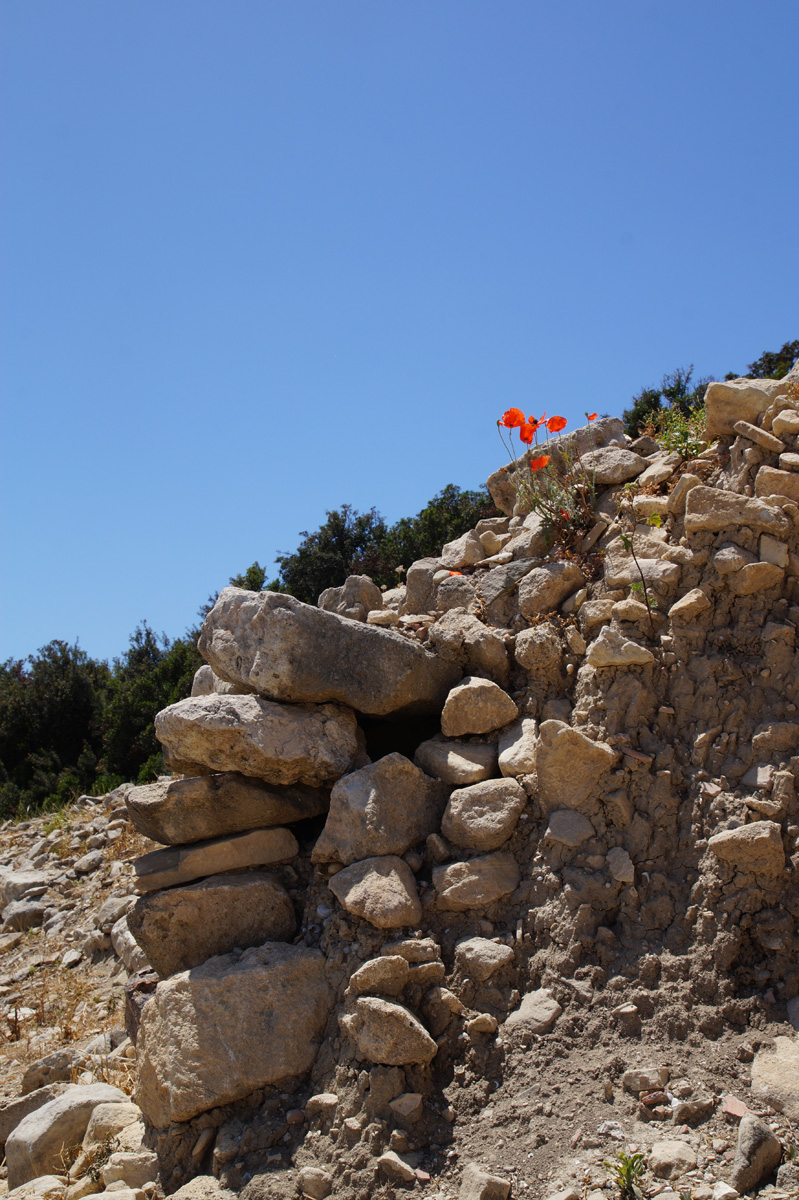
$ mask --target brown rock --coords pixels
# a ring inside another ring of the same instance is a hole
[[[315,816],[326,811],[329,801],[328,791],[302,786],[280,787],[233,772],[166,780],[131,789],[124,797],[129,816],[135,828],[147,837],[166,845],[189,843],[221,835],[288,824]]]
[[[407,864],[395,855],[367,859],[344,868],[329,880],[329,887],[345,910],[368,921],[378,928],[390,929],[417,925],[422,911],[413,874]]]
[[[390,1066],[400,1066],[410,1064],[426,1064],[435,1057],[438,1047],[417,1018],[406,1007],[378,997],[359,997],[354,1014],[340,1018],[341,1023],[347,1033],[353,1037],[361,1054],[373,1063]]]
[[[498,685],[487,679],[469,676],[451,690],[444,706],[441,719],[442,731],[447,737],[457,737],[469,734],[484,734],[507,724],[518,716],[518,708],[511,698]]]
[[[127,917],[129,928],[155,970],[163,978],[200,965],[211,957],[271,941],[288,941],[296,930],[295,913],[288,893],[275,876],[260,872],[248,872],[241,874],[220,874],[186,887],[176,887],[142,896]]]
[[[330,795],[330,809],[325,826],[311,854],[314,862],[337,862],[348,864],[377,856],[400,855],[438,829],[448,793],[447,787],[438,780],[433,780],[401,754],[392,753],[369,765],[347,775],[335,784]]]
[[[709,839],[708,848],[719,858],[740,870],[757,874],[774,875],[784,868],[785,859],[780,826],[773,821],[757,821],[736,829],[720,831]]]
[[[494,779],[453,791],[447,804],[441,824],[441,833],[453,844],[464,848],[485,851],[497,850],[510,837],[527,802],[527,797],[523,788],[514,779]]]
[[[436,896],[436,907],[441,911],[460,911],[487,906],[515,891],[520,879],[519,867],[511,854],[496,852],[461,862],[456,862],[434,868],[432,874]]]
[[[539,799],[544,813],[563,808],[570,808],[590,814],[598,809],[598,803],[593,797],[602,776],[617,760],[618,754],[605,743],[592,741],[580,732],[561,721],[549,720],[541,723],[536,754],[536,766],[539,782]]]

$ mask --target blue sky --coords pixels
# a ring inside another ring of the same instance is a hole
[[[341,0],[4,0],[2,20],[2,594],[0,658],[25,656],[53,638],[76,641],[98,658],[119,655],[140,620],[177,637],[205,598],[256,559],[268,565],[341,503],[378,508],[388,520],[415,513],[447,482],[473,488],[504,460],[494,420],[509,405],[580,421],[585,410],[619,414],[633,393],[679,365],[695,364],[697,374],[723,374],[798,335],[796,95],[790,56],[799,31],[796,0],[607,1]]]

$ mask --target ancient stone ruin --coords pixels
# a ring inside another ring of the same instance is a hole
[[[696,1200],[724,1200],[771,1180],[799,1119],[799,807],[795,790],[799,766],[799,407],[794,371],[786,380],[744,380],[711,385],[707,395],[708,449],[689,461],[646,437],[630,444],[619,420],[607,418],[571,435],[598,485],[593,525],[570,551],[549,543],[539,516],[518,511],[511,467],[493,474],[488,488],[502,513],[408,569],[406,586],[383,593],[366,577],[352,577],[310,607],[284,595],[225,588],[204,623],[193,695],[159,713],[155,726],[173,776],[126,792],[129,820],[158,847],[135,862],[137,899],[125,920],[148,965],[127,982],[127,1027],[136,1044],[136,1097],[164,1192],[191,1196],[394,1196],[405,1190],[464,1199],[554,1195],[552,1163],[559,1163],[563,1196],[614,1152],[624,1095],[656,1179],[687,1178]],[[690,1075],[692,1053],[712,1070],[717,1049],[751,1073],[749,1103],[727,1113],[724,1094]],[[634,554],[625,545],[618,504],[630,480]],[[553,1097],[570,1123],[552,1158]],[[507,1137],[518,1142],[506,1174],[490,1159]],[[796,1195],[797,1170],[788,1162],[776,1184]],[[725,1116],[741,1124],[727,1141],[720,1134]],[[722,1149],[703,1151],[706,1122]],[[521,1170],[525,1158],[540,1165],[537,1183]],[[23,1184],[11,1134],[7,1161]],[[656,607],[642,603],[641,575]]]

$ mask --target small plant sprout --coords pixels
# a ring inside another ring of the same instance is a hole
[[[643,1194],[639,1184],[645,1168],[645,1162],[643,1154],[639,1153],[629,1154],[619,1150],[614,1161],[605,1161],[603,1165],[610,1171],[612,1181],[618,1190],[620,1200],[642,1200]]]
[[[646,607],[649,620],[652,639],[657,640],[653,611],[657,604],[655,599],[647,585],[644,573],[635,551],[634,540],[636,521],[633,500],[636,490],[635,485],[627,484],[623,489],[620,500],[618,514],[622,527],[619,536],[623,546],[632,557],[641,580],[630,585],[634,595],[639,595]],[[655,524],[650,517],[649,524]],[[657,523],[662,519],[657,516]]]

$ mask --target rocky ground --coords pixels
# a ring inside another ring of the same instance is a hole
[[[587,1200],[619,1194],[615,1167],[640,1165],[643,1194],[729,1200],[738,1195],[799,1196],[799,936],[799,720],[799,400],[790,380],[718,384],[708,394],[709,449],[689,460],[645,437],[630,445],[610,418],[574,435],[570,446],[589,461],[599,492],[590,529],[567,545],[549,546],[539,516],[517,511],[512,471],[488,481],[503,517],[493,518],[409,570],[406,587],[383,594],[362,576],[323,595],[316,609],[275,594],[225,589],[205,624],[193,696],[159,714],[156,727],[174,775],[0,830],[1,996],[5,1018],[0,1125],[14,1200],[98,1195],[267,1198],[393,1197],[409,1191],[443,1200]],[[650,612],[634,586],[642,573],[655,606]]]

